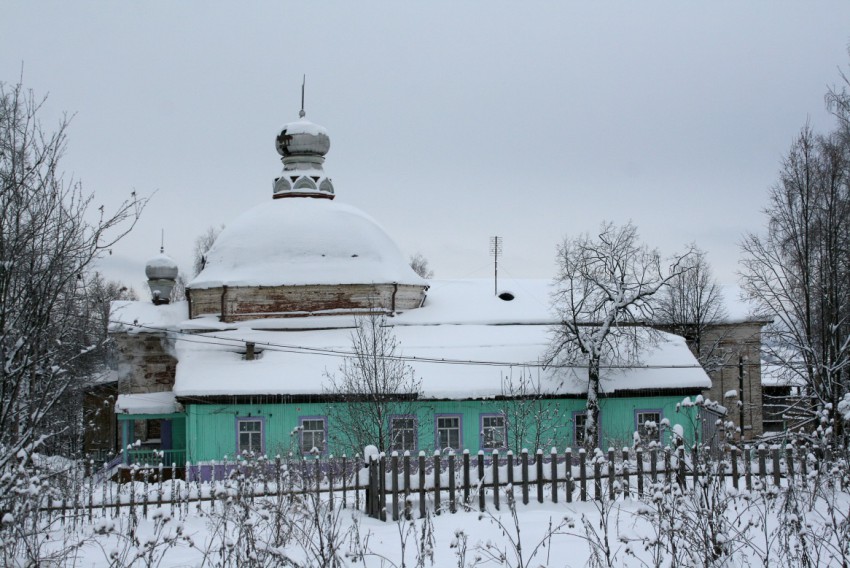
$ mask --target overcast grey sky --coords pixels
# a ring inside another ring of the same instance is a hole
[[[692,241],[705,249],[720,281],[734,284],[742,233],[761,230],[767,189],[776,181],[781,158],[807,119],[821,132],[833,127],[822,97],[850,62],[850,1],[829,2],[618,2],[568,3],[436,2],[416,3],[2,2],[0,18],[0,80],[15,83],[22,69],[25,85],[50,98],[43,117],[49,126],[65,110],[74,113],[65,165],[100,202],[113,206],[132,191],[154,195],[138,226],[101,265],[105,273],[142,289],[144,261],[158,251],[161,227],[166,233],[166,250],[188,272],[194,238],[209,226],[226,224],[244,210],[271,199],[272,181],[282,168],[273,142],[280,125],[297,118],[302,72],[307,74],[307,117],[328,129],[332,141],[325,168],[334,181],[338,200],[357,206],[376,218],[406,253],[423,252],[439,277],[484,277],[493,273],[487,239],[494,234],[505,238],[500,273],[515,277],[552,277],[555,247],[562,237],[596,229],[602,220],[636,223],[645,242],[669,253]]]

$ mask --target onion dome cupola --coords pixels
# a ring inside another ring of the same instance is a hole
[[[331,179],[327,177],[323,169],[324,157],[330,149],[330,139],[324,127],[315,124],[306,119],[303,108],[299,114],[299,120],[284,124],[276,138],[276,150],[282,156],[283,170],[280,176],[274,180],[273,198],[292,197],[314,197],[334,199],[334,189]]]
[[[178,265],[173,259],[164,253],[164,248],[161,247],[160,254],[152,258],[146,263],[145,272],[148,279],[148,283],[151,293],[153,303],[157,305],[168,304],[170,300],[171,293],[176,283],[178,272]]]

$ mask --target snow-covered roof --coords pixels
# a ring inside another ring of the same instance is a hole
[[[115,412],[119,414],[169,414],[181,411],[180,405],[176,401],[175,393],[171,391],[166,392],[158,392],[138,394],[120,394],[117,398],[115,408]]]
[[[180,397],[253,394],[288,395],[322,394],[330,386],[327,375],[337,372],[345,354],[351,351],[350,329],[330,329],[280,332],[243,329],[191,336],[191,341],[177,341],[178,364],[174,391]],[[484,398],[503,395],[502,380],[505,376],[517,377],[524,372],[540,378],[542,391],[554,394],[580,394],[586,392],[587,375],[586,368],[542,369],[537,366],[549,345],[550,327],[546,325],[508,324],[427,325],[396,325],[393,330],[403,354],[421,382],[424,398],[447,399]],[[702,389],[710,386],[710,381],[680,337],[663,333],[659,345],[647,352],[639,365],[629,368],[603,368],[601,391],[607,393],[624,390],[678,388]],[[254,361],[243,360],[244,344],[250,341],[263,351]]]
[[[549,280],[501,280],[497,291],[511,293],[515,299],[506,302],[495,295],[492,280],[438,280],[433,282],[424,306],[388,318],[403,354],[422,381],[423,396],[438,399],[484,398],[502,395],[502,377],[530,373],[540,378],[543,390],[555,394],[580,394],[586,391],[587,377],[586,368],[542,369],[538,364],[549,346],[551,327],[557,321],[549,309]],[[280,395],[322,394],[328,383],[326,375],[337,371],[344,355],[351,352],[351,331],[355,323],[351,315],[271,319],[223,323],[212,317],[187,320],[185,304],[155,306],[149,302],[114,303],[113,313],[128,331],[134,329],[133,323],[157,325],[174,331],[178,361],[174,391],[180,397],[259,394]],[[602,391],[608,393],[625,390],[684,388],[697,390],[709,387],[711,382],[680,336],[661,334],[660,344],[645,353],[638,365],[628,368],[603,368]],[[262,354],[254,361],[244,361],[245,343],[253,341]]]
[[[146,333],[156,332],[164,330],[174,329],[182,322],[188,318],[188,303],[184,301],[160,305],[156,305],[149,301],[113,301],[111,305],[109,331],[113,332]]]
[[[224,228],[207,254],[204,270],[187,285],[191,289],[237,286],[323,285],[389,283],[425,285],[425,281],[413,271],[396,245],[383,229],[369,216],[354,207],[326,199],[294,198],[271,200],[248,211]]]

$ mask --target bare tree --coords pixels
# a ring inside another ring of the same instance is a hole
[[[543,389],[540,377],[533,376],[531,370],[527,369],[520,372],[516,377],[512,374],[503,377],[500,403],[500,413],[504,416],[507,439],[506,445],[519,456],[522,448],[547,449],[555,443],[559,433],[559,428],[563,426],[558,408]]]
[[[584,445],[590,449],[597,443],[601,370],[604,365],[630,363],[638,360],[642,352],[654,342],[655,332],[644,324],[654,320],[654,296],[671,280],[687,270],[685,263],[692,257],[693,251],[672,258],[667,268],[663,267],[659,252],[640,243],[636,227],[630,223],[620,227],[607,222],[602,224],[597,238],[585,234],[575,238],[566,238],[558,248],[557,260],[559,269],[552,298],[560,323],[553,328],[548,360],[550,365],[587,366],[588,378]]]
[[[193,256],[193,276],[197,276],[204,268],[206,261],[206,255],[225,226],[216,227],[211,225],[201,234],[197,236],[194,243]]]
[[[717,340],[711,341],[706,334],[707,329],[727,316],[720,287],[712,272],[711,267],[706,258],[706,253],[691,244],[693,254],[682,263],[683,271],[672,278],[658,297],[656,312],[656,321],[662,324],[663,328],[684,337],[692,348],[703,367],[708,369],[717,364]]]
[[[433,278],[434,274],[433,270],[430,269],[428,260],[421,253],[417,253],[411,256],[409,263],[412,269],[421,277],[425,279],[429,279]]]
[[[848,374],[850,367],[850,147],[846,138],[835,136],[816,136],[807,125],[794,142],[782,165],[779,182],[771,189],[767,209],[768,225],[765,235],[747,234],[742,244],[742,286],[749,298],[763,311],[773,316],[774,322],[768,329],[767,354],[790,377],[801,378],[822,407],[829,410],[831,424],[824,424],[825,428],[833,427],[840,432],[843,422],[835,416],[838,403],[850,389]]]
[[[330,404],[329,418],[336,441],[355,451],[362,451],[365,446],[374,445],[383,450],[394,448],[404,449],[405,439],[390,439],[403,435],[401,425],[406,433],[417,427],[418,407],[414,401],[421,395],[421,380],[415,376],[413,368],[402,359],[397,340],[384,315],[372,314],[356,317],[356,326],[351,334],[353,356],[345,359],[337,372],[327,374],[328,383],[325,391],[336,403]],[[411,422],[401,423],[395,432],[392,427],[391,416]]]
[[[0,502],[7,498],[15,476],[6,473],[24,471],[31,456],[52,436],[68,426],[54,419],[57,407],[73,383],[91,370],[86,357],[90,350],[91,340],[85,327],[89,325],[85,298],[86,276],[93,262],[133,227],[147,200],[138,198],[134,192],[114,213],[107,213],[101,205],[99,219],[93,225],[84,221],[93,204],[93,196],[84,192],[79,183],[63,177],[59,165],[66,143],[67,119],[61,120],[53,133],[43,130],[38,119],[44,100],[37,99],[20,85],[10,86],[0,84]]]

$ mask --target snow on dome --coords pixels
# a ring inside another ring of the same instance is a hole
[[[411,269],[399,249],[382,228],[369,216],[354,207],[328,200],[298,198],[277,200],[259,205],[240,216],[223,230],[208,253],[204,270],[187,286],[192,289],[213,288],[223,286],[273,286],[393,283],[423,285],[427,283]]]
[[[148,279],[168,279],[172,280],[177,278],[178,272],[178,264],[170,257],[162,252],[148,260],[145,266],[145,272]]]
[[[328,153],[330,146],[330,139],[325,128],[303,118],[297,121],[285,124],[281,129],[276,139],[276,147],[279,154],[284,157],[302,154],[317,154],[323,156]]]

